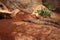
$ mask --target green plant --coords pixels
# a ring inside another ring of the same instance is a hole
[[[51,11],[46,8],[43,9],[35,11],[37,12],[35,13],[39,13],[37,14],[45,17],[49,16],[48,17],[52,16],[51,15]]]
[[[52,10],[51,3],[47,2],[43,4],[50,10]]]
[[[45,6],[50,10],[52,10],[52,3],[47,1],[48,0],[42,0],[44,6]]]

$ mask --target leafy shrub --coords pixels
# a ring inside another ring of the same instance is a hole
[[[52,16],[51,15],[51,11],[46,8],[43,9],[35,11],[37,12],[35,13],[39,13],[37,14],[45,17],[49,16],[48,17]]]

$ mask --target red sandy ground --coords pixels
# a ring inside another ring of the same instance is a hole
[[[19,15],[18,13],[17,16],[11,19],[4,19],[0,20],[0,40],[60,40],[60,29],[50,25],[39,25],[32,23],[20,21],[23,19],[26,19],[31,17],[33,15],[29,14],[23,14],[21,11]]]

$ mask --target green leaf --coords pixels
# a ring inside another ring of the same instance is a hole
[[[35,12],[42,16],[49,16],[50,18],[51,14],[51,11],[46,8],[40,10],[38,10]]]

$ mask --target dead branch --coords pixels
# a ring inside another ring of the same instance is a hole
[[[0,10],[0,13],[6,13],[10,14],[13,13],[7,10]]]
[[[1,15],[5,17],[15,17],[16,15],[20,10],[16,9],[11,12],[7,10],[0,10],[0,15]]]

